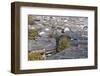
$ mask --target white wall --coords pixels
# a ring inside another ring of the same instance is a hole
[[[100,8],[99,3],[100,5],[100,0],[1,0],[0,3],[0,76],[15,76],[17,75],[15,75],[11,73],[10,72],[10,62],[11,58],[10,60],[11,48],[10,49],[11,45],[11,41],[10,39],[11,33],[10,35],[11,31],[11,22],[10,24],[11,19],[10,10],[11,12],[10,7],[11,9],[10,4],[11,2],[16,1],[34,2],[49,3],[65,4],[81,5],[82,5],[98,6],[99,8],[99,13],[100,13]],[[89,70],[73,71],[58,72],[46,73],[30,74],[24,74],[26,76],[56,76],[54,75],[59,76],[92,76],[96,75],[94,76],[99,76],[100,70],[99,72],[100,68],[100,58],[99,61],[99,69],[97,70]],[[100,51],[99,51],[100,49],[98,50],[99,52],[98,51],[99,55],[99,59],[100,57]],[[23,74],[20,75],[17,76],[22,76],[23,76]],[[100,39],[100,34],[99,37],[98,39]],[[100,33],[100,29],[99,32],[97,33]],[[99,18],[100,14],[98,16]],[[100,18],[98,19],[99,21],[100,19]],[[100,42],[100,40],[97,41]],[[98,23],[99,24],[100,24],[100,22]],[[100,26],[98,26],[98,27],[99,28]],[[100,47],[100,44],[99,45]]]

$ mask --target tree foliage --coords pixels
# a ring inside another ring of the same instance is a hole
[[[43,60],[44,59],[41,53],[42,52],[31,52],[29,53],[28,54],[28,60]]]
[[[28,39],[32,40],[36,40],[35,39],[38,35],[38,30],[34,29],[29,29],[28,32]]]
[[[67,37],[61,37],[59,41],[58,48],[59,51],[65,50],[64,49],[69,47],[69,41]]]
[[[28,23],[29,25],[33,25],[34,24],[34,20],[30,14],[28,17]]]

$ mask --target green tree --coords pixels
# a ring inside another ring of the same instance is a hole
[[[34,29],[29,29],[28,32],[28,39],[32,40],[36,40],[35,39],[38,35],[38,30]]]
[[[35,23],[33,18],[32,15],[29,15],[28,18],[28,23],[29,25],[33,25]]]
[[[62,37],[59,39],[58,46],[58,51],[60,51],[64,50],[64,49],[69,47],[69,39],[66,37]]]
[[[35,52],[31,51],[33,52],[28,53],[28,60],[43,60],[43,58],[40,52]]]

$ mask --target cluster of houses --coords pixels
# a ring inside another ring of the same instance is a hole
[[[41,53],[43,53],[43,57],[44,55],[46,60],[46,56],[47,58],[54,55],[55,53],[56,55],[56,49],[57,45],[56,47],[56,42],[55,38],[49,38],[41,37],[39,38],[38,39],[38,40],[34,42],[35,41],[31,42],[33,41],[29,41],[30,46],[29,44],[30,47],[31,45],[30,50],[31,51],[32,50],[36,51],[35,50]],[[65,34],[61,36],[64,37],[66,37],[68,39],[70,47],[69,48],[74,47],[77,48],[75,47],[80,48],[81,48],[87,51],[88,47],[87,49],[88,45],[88,40],[87,36],[81,36],[80,34],[73,32],[74,33],[67,31],[68,32],[64,33]]]
[[[35,51],[42,53],[46,60],[46,57],[49,57],[55,54],[56,52],[57,43],[56,42],[56,37],[57,37],[61,38],[66,37],[66,39],[68,39],[70,47],[69,48],[75,47],[80,48],[87,50],[88,44],[88,37],[87,30],[77,31],[72,31],[70,26],[69,28],[69,24],[67,28],[67,25],[66,27],[62,26],[50,27],[52,26],[45,26],[45,24],[41,23],[40,20],[37,20],[35,24],[33,25],[29,25],[28,28],[31,29],[35,29],[39,30],[38,34],[39,36],[35,39],[37,40],[28,40],[28,51],[30,52],[34,50]],[[51,33],[53,35],[54,33],[54,36],[50,37]]]

